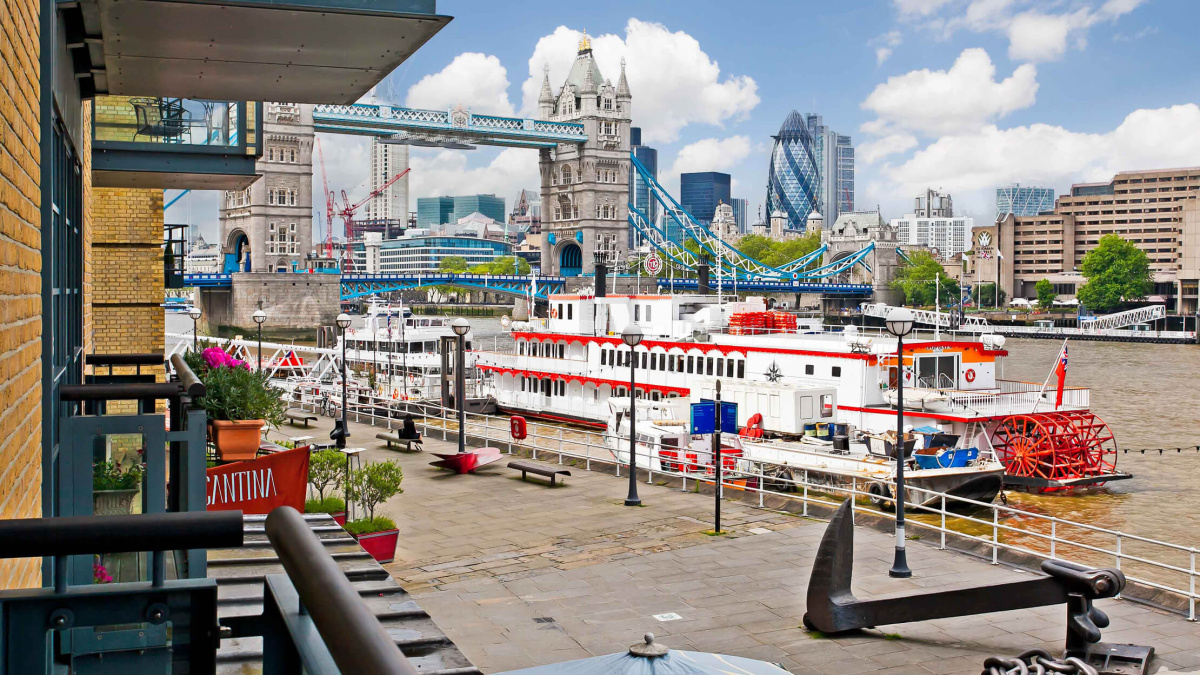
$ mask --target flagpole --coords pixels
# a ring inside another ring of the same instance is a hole
[[[1067,338],[1064,338],[1063,344],[1056,356],[1053,367],[1044,382],[1034,403],[1034,405],[1030,412],[1031,415],[1035,412],[1044,394],[1045,390],[1048,385],[1049,380],[1054,374],[1062,357],[1063,352],[1066,348],[1067,342]]]

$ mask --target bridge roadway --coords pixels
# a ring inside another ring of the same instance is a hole
[[[386,105],[355,104],[351,105],[315,105],[313,116],[315,131],[389,138],[399,143],[424,146],[486,145],[540,149],[553,148],[562,143],[582,144],[588,140],[583,124],[472,114],[469,109],[461,106],[447,110],[412,109]]]
[[[348,273],[341,275],[341,294],[344,301],[387,292],[441,285],[450,285],[502,294],[519,298],[528,298],[532,289],[537,299],[546,300],[549,294],[564,292],[567,278],[562,276],[548,276],[490,275],[459,273],[404,274],[370,274]],[[799,280],[785,281],[762,281],[740,280],[736,286],[739,291],[814,293],[837,296],[869,296],[873,290],[869,284],[846,284]],[[224,273],[184,275],[184,287],[209,288],[227,288],[232,286],[232,274]],[[660,292],[669,290],[692,291],[699,287],[696,279],[659,279],[657,283]],[[723,287],[731,291],[735,288],[733,281],[727,281]],[[710,289],[715,290],[716,286],[710,281]]]

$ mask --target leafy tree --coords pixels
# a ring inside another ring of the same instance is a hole
[[[467,261],[464,257],[458,256],[449,256],[442,259],[439,265],[439,271],[447,273],[465,273],[470,269]]]
[[[526,275],[530,273],[531,268],[528,262],[524,258],[512,256],[502,256],[496,258],[489,262],[478,265],[470,268],[470,272],[479,274],[502,275]]]
[[[1044,278],[1036,283],[1035,288],[1037,295],[1037,302],[1039,307],[1044,310],[1049,309],[1052,305],[1057,296],[1054,290],[1053,284],[1049,280]]]
[[[1132,243],[1115,234],[1102,236],[1097,247],[1086,254],[1082,262],[1082,273],[1089,280],[1077,291],[1077,297],[1082,304],[1094,311],[1105,312],[1118,308],[1124,303],[1143,299],[1153,288],[1148,256]]]
[[[394,460],[371,463],[362,468],[351,471],[350,476],[345,485],[345,492],[348,499],[356,503],[367,512],[369,520],[375,520],[375,511],[378,505],[403,492],[401,485],[403,475],[401,466]]]
[[[321,501],[326,499],[326,489],[331,491],[342,487],[346,464],[344,456],[339,451],[330,449],[311,453],[309,460],[308,482],[317,493]]]
[[[996,283],[985,283],[979,285],[976,291],[977,306],[981,309],[985,309],[989,307],[996,306],[995,297],[996,287]],[[999,305],[1003,305],[1007,299],[1007,294],[1002,287],[999,291],[1000,297]]]
[[[901,267],[892,283],[892,288],[904,292],[907,304],[914,306],[933,306],[939,298],[937,291],[940,284],[940,302],[944,307],[957,302],[960,291],[959,283],[947,275],[942,265],[926,251],[920,250],[909,255],[910,263]]]

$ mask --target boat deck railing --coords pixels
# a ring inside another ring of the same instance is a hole
[[[1123,571],[1132,583],[1125,597],[1148,601],[1183,614],[1190,620],[1197,619],[1197,555],[1200,549],[1137,535],[1114,528],[1060,518],[997,503],[989,503],[934,491],[909,487],[908,494],[914,496],[908,525],[919,537],[932,536],[940,549],[955,549],[986,557],[993,563],[1021,564],[1030,558],[1063,560],[1092,566],[1111,565]],[[722,482],[723,494],[739,494],[758,507],[788,510],[807,517],[811,507],[833,509],[849,496],[855,513],[892,518],[892,513],[871,504],[870,484],[881,483],[894,487],[890,481],[851,478],[849,485],[829,481],[824,472],[762,461],[741,460]],[[519,450],[531,453],[533,458],[621,473],[628,470],[627,450],[614,454],[604,433],[533,422],[527,425],[527,438],[513,441],[508,417],[468,413],[466,424],[467,439],[514,453]],[[681,453],[675,458],[664,457],[660,451],[680,451],[677,447],[642,447],[637,453],[638,471],[645,474],[647,483],[676,478],[684,491],[715,483],[710,466]],[[458,432],[457,411],[434,404],[422,404],[421,432],[428,437],[454,438]],[[372,415],[379,408],[350,408],[351,418],[360,423],[400,426],[399,418]],[[655,469],[649,460],[661,463]]]

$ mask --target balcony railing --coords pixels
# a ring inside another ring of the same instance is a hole
[[[120,142],[169,145],[202,146],[224,149],[243,146],[246,141],[246,101],[217,101],[171,98],[97,97],[93,120],[95,141],[105,143]]]

